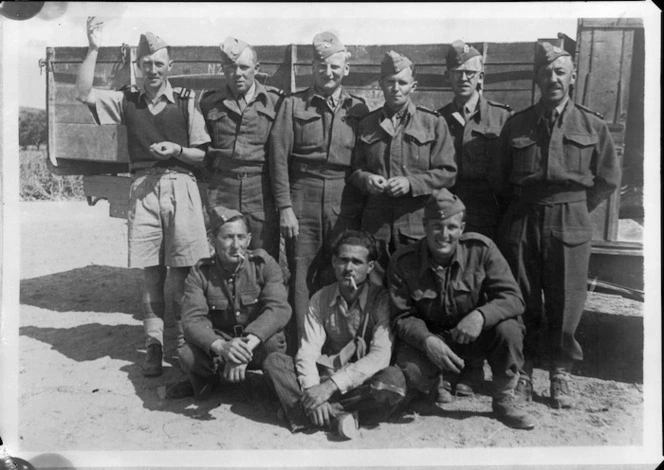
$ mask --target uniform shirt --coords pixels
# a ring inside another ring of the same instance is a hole
[[[104,125],[113,124],[125,124],[123,108],[124,96],[123,91],[95,89],[93,94],[94,98],[94,116],[98,124]],[[210,142],[210,137],[205,128],[205,124],[199,108],[196,106],[193,91],[191,91],[188,107],[189,121],[188,125],[189,147],[196,147]],[[144,101],[152,114],[156,115],[166,107],[167,103],[175,104],[174,92],[180,93],[180,88],[173,89],[167,80],[165,88],[151,101],[143,88],[139,93],[139,99]]]
[[[438,111],[445,120],[453,137],[458,171],[456,184],[462,184],[469,180],[474,180],[473,184],[483,184],[479,180],[486,184],[492,162],[496,157],[498,140],[503,126],[512,113],[508,106],[486,100],[483,96],[476,94],[477,98],[475,106],[466,114],[467,121],[463,116],[461,111],[455,102],[450,103]]]
[[[408,196],[418,197],[431,194],[434,190],[453,185],[457,171],[454,156],[453,142],[445,121],[436,113],[420,107],[409,101],[397,129],[393,125],[384,108],[376,110],[369,114],[360,122],[358,143],[350,182],[367,193],[368,179],[372,174],[378,174],[388,179],[397,176],[404,176],[408,178],[411,190]]]
[[[291,309],[288,303],[281,270],[274,259],[261,249],[247,251],[247,255],[234,273],[226,272],[220,265],[216,257],[203,259],[192,268],[186,280],[182,311],[182,322],[186,340],[207,352],[213,342],[220,337],[214,333],[215,328],[236,337],[235,325],[241,325],[244,334],[252,334],[258,337],[263,343],[286,325],[291,316]]]
[[[270,171],[274,186],[275,201],[279,210],[291,206],[289,170],[293,164],[304,163],[310,165],[315,173],[316,165],[325,165],[341,170],[350,169],[352,154],[356,138],[356,131],[359,121],[369,110],[362,99],[351,95],[341,86],[337,105],[332,109],[326,98],[317,93],[313,87],[286,97],[278,112],[269,139]]]
[[[237,172],[262,171],[267,158],[267,140],[276,115],[276,111],[282,99],[282,92],[274,87],[267,87],[254,81],[255,92],[251,95],[251,90],[244,96],[248,103],[242,112],[235,98],[227,87],[221,90],[214,90],[204,93],[199,104],[209,133],[212,138],[212,143],[208,148],[206,159],[209,166],[225,171]]]
[[[517,284],[506,261],[492,241],[485,236],[475,233],[464,233],[460,239],[449,268],[439,275],[428,248],[426,238],[414,244],[402,248],[394,254],[388,270],[388,281],[392,321],[398,337],[414,347],[423,350],[428,337],[454,328],[462,318],[477,309],[484,317],[484,329],[490,329],[503,320],[521,315],[524,310],[524,302]]]
[[[523,187],[547,183],[569,186],[571,188],[586,189],[589,209],[591,210],[619,186],[621,179],[621,167],[608,126],[600,116],[584,107],[569,100],[549,132],[549,124],[544,106],[541,101],[535,105],[517,113],[506,122],[500,137],[499,165],[494,178],[496,187],[507,199],[510,184]]]
[[[349,307],[339,291],[337,282],[325,287],[312,296],[304,321],[304,329],[299,349],[296,356],[296,368],[299,382],[304,390],[321,382],[316,363],[321,354],[334,355],[356,337],[365,314],[369,316],[365,338],[368,346],[368,354],[336,371],[330,378],[343,394],[356,387],[389,365],[392,351],[393,337],[389,325],[389,306],[387,293],[384,288],[366,282],[362,288],[363,290]]]

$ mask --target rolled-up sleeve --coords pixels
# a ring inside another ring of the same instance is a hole
[[[309,307],[304,319],[304,324],[299,347],[295,360],[296,369],[299,383],[304,390],[320,383],[320,378],[316,362],[320,356],[326,339],[326,334],[320,308],[320,290],[311,299],[309,303]]]
[[[477,309],[481,312],[485,319],[484,329],[492,328],[502,320],[517,317],[525,311],[525,305],[520,290],[507,262],[494,243],[489,243],[484,260],[484,270],[486,275],[482,285],[482,290],[487,299],[486,303]]]
[[[262,266],[264,283],[259,297],[259,301],[261,305],[261,311],[257,318],[249,324],[245,330],[246,334],[252,334],[256,336],[263,342],[285,327],[291,317],[291,308],[288,303],[286,290],[284,284],[281,269],[273,258],[266,255],[265,262]]]
[[[206,128],[204,119],[200,110],[199,101],[195,99],[193,91],[188,103],[189,121],[188,125],[189,143],[189,147],[197,147],[209,143],[211,140]]]
[[[394,338],[390,328],[390,322],[389,303],[387,294],[379,296],[375,310],[374,324],[368,354],[354,362],[349,364],[332,375],[331,379],[337,386],[341,393],[345,393],[359,386],[378,372],[388,366],[391,358]]]
[[[123,124],[123,105],[124,95],[122,91],[97,89],[95,87],[92,94],[94,104],[89,105],[93,117],[98,125],[104,125]]]

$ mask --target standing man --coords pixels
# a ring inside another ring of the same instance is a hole
[[[405,374],[410,392],[434,393],[440,375],[450,372],[459,373],[467,359],[486,357],[491,367],[493,376],[493,396],[492,407],[496,417],[510,427],[521,429],[533,429],[535,422],[522,408],[522,403],[514,394],[523,360],[523,344],[524,328],[518,317],[523,313],[524,303],[509,266],[494,243],[485,236],[475,233],[464,233],[465,207],[461,200],[443,188],[426,201],[423,224],[426,236],[415,244],[404,247],[393,255],[388,274],[393,324],[399,340],[395,362]]]
[[[268,353],[286,351],[286,339],[282,330],[290,318],[291,314],[281,270],[276,261],[263,250],[247,250],[252,237],[248,230],[246,217],[237,211],[221,207],[215,207],[210,212],[210,222],[216,252],[214,257],[202,260],[193,267],[186,281],[182,318],[187,343],[177,350],[183,367],[190,379],[168,389],[167,398],[180,398],[193,395],[196,399],[205,399],[219,385],[221,377],[226,382],[238,383],[245,380],[247,369],[261,368]]]
[[[583,359],[582,350],[575,338],[575,332],[581,318],[587,293],[586,288],[593,227],[588,214],[619,186],[621,179],[621,166],[607,125],[599,115],[569,100],[569,91],[576,77],[573,61],[569,53],[548,43],[538,45],[534,64],[535,78],[542,96],[538,103],[516,114],[506,122],[501,137],[500,168],[497,185],[511,203],[504,218],[502,248],[522,291],[526,304],[525,322],[527,331],[525,345],[526,363],[519,386],[519,391],[529,399],[532,393],[531,374],[537,351],[538,334],[545,310],[548,321],[547,349],[549,354],[551,404],[555,408],[573,407],[575,400],[569,375],[574,361]]]
[[[390,50],[385,55],[381,65],[380,85],[385,99],[384,106],[367,115],[360,123],[359,137],[351,182],[369,195],[362,218],[362,228],[376,237],[379,242],[379,278],[387,268],[390,254],[400,247],[414,242],[423,236],[422,221],[424,203],[433,190],[454,185],[456,173],[453,142],[445,121],[435,112],[414,104],[411,100],[411,94],[417,87],[415,76],[415,66],[408,58]]]
[[[144,268],[144,281],[142,297],[147,348],[147,356],[142,368],[144,376],[157,376],[162,374],[164,316],[165,304],[164,287],[168,269],[173,280],[173,309],[176,322],[178,346],[184,342],[180,320],[181,306],[185,279],[191,266],[209,254],[200,195],[193,173],[194,169],[202,163],[209,138],[201,115],[195,106],[193,94],[189,89],[172,88],[167,78],[173,65],[168,44],[150,32],[141,35],[137,51],[137,62],[145,80],[140,91],[107,91],[93,88],[94,71],[101,42],[100,35],[103,23],[91,17],[87,23],[89,50],[80,68],[77,79],[77,99],[88,105],[98,124],[125,124],[128,135],[129,167],[132,174],[128,220],[129,268]]]
[[[221,46],[222,69],[226,79],[226,87],[220,90],[212,90],[203,94],[200,105],[212,142],[208,150],[206,159],[210,177],[208,197],[211,207],[222,206],[240,211],[248,218],[252,235],[252,248],[262,248],[278,260],[279,250],[278,224],[267,160],[267,141],[282,94],[279,89],[262,85],[255,78],[260,68],[255,49],[243,41],[232,37],[227,37]]]
[[[488,177],[491,166],[497,158],[498,138],[505,122],[512,114],[509,106],[487,100],[479,91],[483,82],[484,74],[483,58],[479,51],[461,41],[455,41],[451,46],[446,57],[447,73],[454,96],[453,101],[438,111],[446,121],[454,140],[458,172],[456,181],[451,191],[464,201],[467,209],[466,220],[466,232],[478,232],[490,238],[494,238],[499,216],[499,209],[496,198],[489,184]]]
[[[305,319],[300,346],[295,359],[282,353],[272,353],[265,362],[265,374],[276,392],[292,432],[314,425],[322,427],[335,423],[342,436],[351,437],[359,425],[353,412],[358,412],[361,420],[387,417],[406,396],[405,379],[399,368],[389,366],[392,353],[393,337],[389,323],[389,305],[387,293],[383,287],[367,282],[367,276],[374,268],[377,252],[374,238],[363,232],[350,230],[343,233],[334,244],[332,262],[337,282],[325,287],[312,296]]]
[[[313,38],[313,87],[287,97],[278,111],[270,137],[270,169],[275,191],[275,200],[280,213],[281,233],[287,241],[290,273],[290,294],[294,308],[297,328],[301,333],[310,295],[335,279],[330,272],[330,243],[346,229],[359,228],[362,205],[362,194],[354,187],[345,183],[349,175],[358,122],[369,110],[361,98],[351,95],[342,87],[343,78],[349,75],[349,54],[334,33],[322,32]],[[292,337],[291,347],[296,345],[293,327],[289,332]]]
[[[447,74],[454,96],[453,101],[438,111],[445,120],[453,137],[458,171],[456,181],[451,191],[465,202],[466,209],[465,232],[478,232],[494,240],[500,212],[497,199],[489,183],[490,169],[497,159],[498,138],[505,122],[512,114],[509,106],[487,100],[480,92],[484,77],[483,57],[477,49],[459,40],[452,43],[446,56]],[[455,394],[463,396],[473,394],[473,386],[483,381],[483,360],[477,363],[469,362],[455,386]]]

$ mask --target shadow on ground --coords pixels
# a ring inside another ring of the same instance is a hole
[[[20,303],[60,312],[83,311],[130,313],[140,320],[141,310],[141,284],[143,279],[142,270],[104,266],[92,265],[63,272],[34,278],[20,280]]]

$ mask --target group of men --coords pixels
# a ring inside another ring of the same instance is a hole
[[[204,398],[226,382],[243,382],[248,368],[260,368],[280,402],[281,413],[292,431],[331,424],[349,438],[362,422],[383,419],[421,393],[442,405],[457,396],[470,395],[484,376],[485,358],[492,370],[494,416],[513,428],[532,429],[536,423],[521,405],[531,399],[533,362],[540,350],[538,334],[547,311],[551,405],[557,408],[575,404],[570,369],[583,354],[574,336],[583,310],[592,228],[587,214],[620,184],[621,169],[608,128],[600,116],[569,100],[576,73],[570,53],[548,43],[538,45],[533,76],[542,94],[538,104],[514,114],[508,106],[487,100],[481,92],[484,77],[483,56],[473,47],[456,40],[445,58],[454,101],[437,112],[413,104],[412,93],[417,89],[416,66],[404,55],[389,50],[382,61],[379,82],[386,103],[371,113],[362,98],[350,94],[341,84],[350,71],[350,54],[335,35],[326,31],[313,37],[313,86],[289,95],[255,80],[260,67],[255,48],[231,36],[220,45],[225,88],[203,93],[198,102],[190,90],[171,87],[167,78],[173,64],[168,44],[150,32],[141,36],[136,56],[144,81],[141,90],[105,91],[92,88],[102,23],[88,19],[89,51],[78,73],[77,98],[88,105],[99,124],[123,123],[127,128],[132,180],[129,221],[129,266],[144,268],[143,310],[148,349],[142,372],[151,377],[162,373],[166,273],[171,272],[180,364],[189,379],[169,388],[167,396]],[[278,261],[280,236],[285,242],[289,277],[287,287]],[[209,190],[201,196],[196,179],[202,167]],[[206,236],[206,220],[215,250],[211,257]]]

